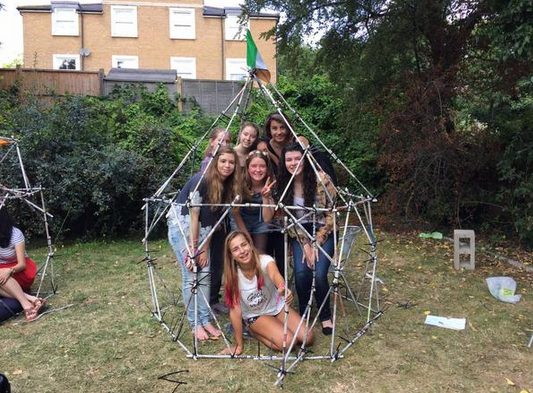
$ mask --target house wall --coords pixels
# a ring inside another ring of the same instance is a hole
[[[24,31],[24,67],[53,68],[53,54],[79,54],[81,47],[90,49],[90,56],[81,58],[80,62],[84,71],[97,71],[102,68],[106,73],[112,66],[112,55],[139,56],[139,68],[170,69],[170,57],[196,57],[196,79],[225,79],[225,58],[246,58],[246,41],[224,41],[224,18],[214,17],[204,17],[202,3],[195,0],[180,0],[176,5],[184,5],[195,9],[196,39],[171,39],[169,31],[169,0],[151,0],[147,2],[106,2],[103,6],[103,14],[80,14],[80,36],[52,36],[51,12],[22,12]],[[123,37],[111,37],[111,5],[138,3],[137,8],[138,38]],[[250,29],[260,52],[270,71],[275,83],[276,69],[276,45],[273,39],[265,41],[258,36],[276,25],[276,19],[251,18]]]

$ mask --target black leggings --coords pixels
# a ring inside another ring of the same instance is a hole
[[[273,231],[268,234],[267,249],[267,254],[273,257],[275,261],[279,271],[282,276],[284,276],[285,268],[285,252],[284,235],[279,231]]]

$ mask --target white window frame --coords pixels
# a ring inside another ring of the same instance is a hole
[[[196,57],[170,57],[170,69],[176,70],[179,77],[186,79],[196,79]]]
[[[111,5],[111,37],[138,37],[137,14],[137,6],[117,5]],[[120,13],[122,17],[119,17]]]
[[[60,67],[65,60],[74,59],[75,59],[76,68],[73,70],[79,70],[81,69],[80,56],[79,54],[53,54],[53,69],[58,70],[60,69]],[[68,69],[71,71],[74,69]]]
[[[226,80],[241,80],[246,78],[248,74],[246,70],[247,68],[246,58],[227,58],[225,64],[225,76]]]
[[[169,7],[169,37],[172,39],[196,39],[195,22],[195,8]]]
[[[61,36],[79,36],[79,15],[75,8],[63,8],[59,7],[52,9],[51,17],[52,23],[52,35]]]
[[[249,26],[249,21],[241,29],[241,25],[239,23],[239,15],[234,15],[230,14],[226,15],[224,27],[225,33],[225,40],[230,41],[244,41],[246,38],[246,30]]]
[[[114,68],[131,69],[138,69],[139,67],[139,58],[138,56],[128,55],[112,55],[112,67]],[[119,62],[123,62],[127,64],[127,66],[126,66],[119,67]]]

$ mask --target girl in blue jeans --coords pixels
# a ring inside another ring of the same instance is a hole
[[[183,187],[167,215],[169,241],[175,253],[182,272],[182,291],[184,304],[187,309],[187,317],[196,338],[200,341],[208,340],[210,336],[217,338],[221,335],[221,331],[210,323],[211,315],[208,304],[210,295],[210,243],[213,236],[217,236],[216,229],[212,236],[207,237],[226,209],[222,206],[212,206],[231,203],[236,196],[241,194],[240,171],[235,170],[238,160],[236,153],[229,147],[221,146],[204,176],[200,172],[193,176]],[[194,301],[190,298],[196,284],[197,286],[197,315],[195,315]],[[186,204],[189,200],[192,205],[202,205],[188,208]],[[195,264],[197,273],[193,272]]]
[[[290,144],[283,149],[280,159],[278,182],[278,195],[282,195],[287,190],[282,202],[286,206],[299,207],[303,208],[289,208],[290,213],[299,221],[288,230],[293,256],[293,264],[300,314],[303,316],[309,302],[313,283],[313,270],[315,274],[315,298],[317,307],[321,308],[319,316],[322,326],[322,332],[326,335],[331,335],[333,326],[331,319],[331,312],[329,294],[328,272],[334,251],[333,224],[334,216],[332,211],[323,211],[317,210],[315,214],[309,214],[310,208],[314,207],[318,209],[331,208],[336,194],[335,187],[327,174],[321,171],[316,171],[311,165],[308,158],[304,158],[304,151],[299,144]],[[312,244],[313,235],[319,247],[315,248]]]

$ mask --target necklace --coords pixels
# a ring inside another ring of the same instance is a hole
[[[255,274],[255,273],[254,269],[249,269],[251,268],[245,269],[244,269],[240,267],[239,268],[244,276],[245,277],[249,280],[251,280],[254,278]]]

